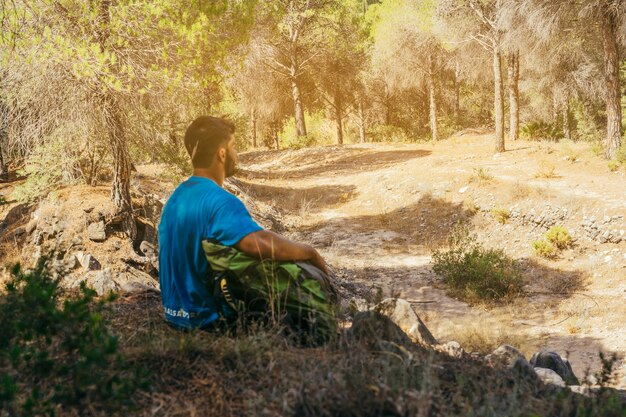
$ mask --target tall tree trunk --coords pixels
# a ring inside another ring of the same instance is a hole
[[[337,91],[334,96],[334,105],[333,103],[336,126],[337,142],[339,145],[343,145],[343,136],[342,113],[342,104],[340,95]]]
[[[495,140],[495,152],[505,152],[504,129],[504,99],[502,73],[502,62],[499,41],[494,41],[493,56],[494,88],[494,111],[496,135]]]
[[[295,75],[292,79],[292,96],[294,104],[295,110],[295,119],[297,136],[299,137],[307,135],[303,106],[301,100],[301,95],[300,88],[297,81]]]
[[[607,134],[605,140],[605,159],[612,159],[621,145],[622,128],[621,123],[622,116],[621,105],[620,76],[619,77],[620,64],[619,53],[617,41],[617,17],[609,10],[603,11],[602,26],[602,33],[604,56],[604,66],[606,94]]]
[[[250,126],[251,142],[251,146],[254,148],[258,147],[257,146],[257,123],[256,110],[257,109],[253,108],[250,113]]]
[[[126,133],[124,129],[121,109],[119,103],[112,92],[104,92],[101,103],[103,117],[108,134],[113,160],[113,178],[111,196],[120,216],[123,229],[134,242],[137,236],[137,227],[134,217],[130,192],[130,180],[132,164],[128,153]],[[100,23],[97,34],[97,40],[102,52],[106,51],[106,46],[110,33],[110,8],[113,0],[102,0],[99,11]]]
[[[273,139],[275,144],[276,150],[279,150],[280,148],[279,144],[278,129],[278,122],[272,122],[272,128],[271,128]]]
[[[114,203],[122,219],[122,227],[133,241],[137,236],[137,227],[134,218],[130,191],[131,163],[128,152],[126,134],[123,126],[121,110],[119,104],[115,98],[109,94],[104,97],[102,109],[107,130],[108,130],[109,141],[113,157],[113,178],[111,196]]]
[[[365,119],[363,106],[363,102],[362,98],[360,98],[358,104],[358,117],[359,137],[360,143],[365,143],[366,141],[365,126]]]
[[[509,109],[510,116],[509,135],[509,139],[514,141],[519,139],[519,51],[512,52],[509,52],[508,59]]]
[[[570,111],[569,100],[566,100],[564,105],[563,108],[563,132],[565,139],[571,140],[572,139],[571,130],[571,122]]]
[[[431,135],[433,141],[437,141],[438,139],[437,107],[436,94],[434,75],[435,70],[434,65],[433,57],[429,55],[428,87],[429,93],[429,116]]]
[[[8,180],[8,170],[3,157],[3,151],[8,141],[8,109],[6,105],[0,100],[0,180]]]
[[[460,66],[457,60],[455,64],[454,77],[454,102],[453,113],[454,121],[457,126],[461,126],[460,119]]]

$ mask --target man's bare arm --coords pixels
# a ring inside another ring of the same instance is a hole
[[[320,269],[326,273],[328,273],[327,265],[319,253],[310,245],[292,241],[276,233],[267,230],[263,230],[247,235],[234,246],[239,250],[249,255],[262,259],[270,259],[280,261],[307,261]]]

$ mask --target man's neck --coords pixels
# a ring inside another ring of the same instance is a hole
[[[204,177],[212,180],[222,188],[224,183],[225,178],[224,173],[218,170],[209,168],[194,168],[193,171],[194,176]]]

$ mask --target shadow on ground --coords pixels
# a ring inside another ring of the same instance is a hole
[[[289,179],[298,179],[325,173],[341,174],[365,170],[370,171],[387,167],[413,159],[430,155],[432,151],[415,149],[384,151],[374,151],[366,149],[335,148],[324,148],[319,149],[295,151],[282,158],[277,158],[273,169],[251,170],[241,169],[238,174],[244,178]],[[255,159],[266,155],[251,153],[241,157],[243,163],[250,164],[259,163]],[[274,151],[276,156],[282,155],[281,151]],[[302,168],[289,169],[295,165]]]
[[[468,221],[476,212],[465,208],[462,203],[454,203],[426,194],[415,203],[387,212],[369,215],[362,215],[351,217],[341,217],[322,221],[302,229],[303,234],[317,245],[329,246],[340,241],[345,241],[345,246],[357,248],[361,246],[373,253],[381,249],[393,249],[394,245],[402,247],[408,244],[422,246],[426,249],[435,249],[446,244],[451,232],[457,224]],[[385,241],[381,246],[377,244],[375,235],[380,233],[393,232],[398,236],[390,241]]]
[[[271,205],[278,210],[284,213],[297,214],[302,214],[302,211],[308,211],[331,207],[339,204],[348,202],[356,197],[356,187],[352,185],[332,185],[303,188],[278,187],[253,183],[239,180],[239,183],[242,188],[257,199]]]

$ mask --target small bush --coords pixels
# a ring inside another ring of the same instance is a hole
[[[562,130],[556,125],[543,122],[530,122],[522,127],[520,130],[520,135],[523,139],[530,140],[549,140],[554,142],[558,141],[564,137]]]
[[[555,165],[549,162],[545,161],[541,161],[539,165],[539,171],[535,174],[535,178],[539,178],[550,179],[557,178],[560,176],[556,174],[556,169]]]
[[[607,166],[610,172],[617,172],[620,168],[620,164],[613,160],[608,162]]]
[[[495,208],[491,210],[491,213],[496,221],[497,221],[501,224],[506,224],[510,218],[510,213],[508,209],[496,208]]]
[[[562,226],[553,226],[545,233],[546,240],[557,248],[561,250],[569,248],[572,244],[572,240],[571,236],[567,230]]]
[[[487,170],[482,168],[474,168],[473,173],[469,180],[470,182],[474,182],[479,184],[480,185],[491,182],[494,178],[492,174]]]
[[[452,295],[469,302],[486,301],[491,302],[508,300],[521,293],[523,282],[520,268],[516,262],[505,254],[503,250],[495,249],[486,249],[476,241],[476,236],[470,233],[466,227],[462,227],[455,230],[449,238],[449,250],[437,251],[433,254],[433,271],[442,277]]]
[[[61,410],[82,408],[87,403],[94,404],[103,409],[115,409],[129,403],[132,394],[143,382],[143,376],[139,370],[132,372],[124,370],[124,360],[118,352],[118,340],[109,331],[103,319],[106,304],[111,298],[95,301],[96,292],[82,284],[78,293],[65,293],[59,288],[58,281],[50,278],[42,261],[34,272],[25,273],[17,265],[12,272],[12,278],[6,285],[6,294],[0,295],[0,367],[2,374],[0,385],[0,409],[8,410],[9,415],[54,415]]]
[[[558,249],[551,243],[543,239],[533,242],[532,246],[534,251],[537,255],[545,258],[552,259],[556,257],[558,253]]]
[[[593,141],[591,144],[590,149],[593,155],[597,157],[600,157],[604,155],[604,146],[602,142],[600,141]]]

